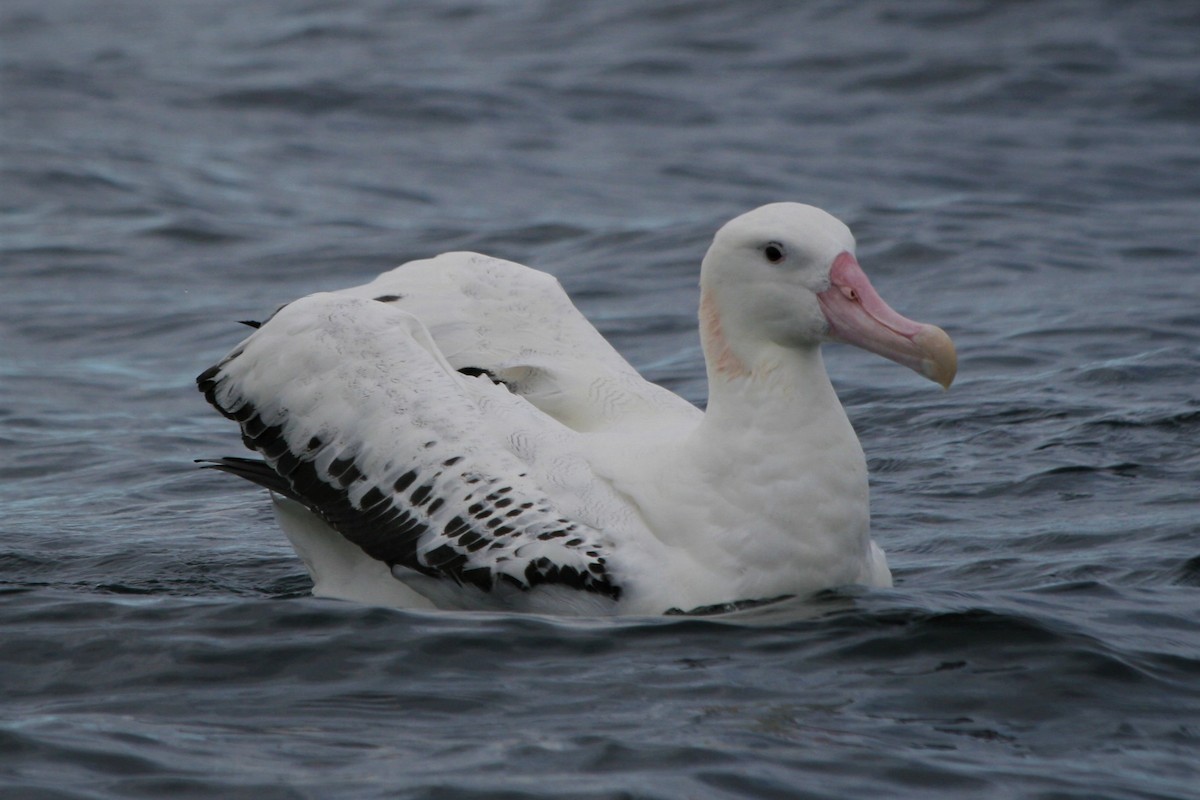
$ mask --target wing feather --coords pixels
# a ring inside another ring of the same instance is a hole
[[[422,322],[392,303],[343,293],[325,293],[303,298],[283,307],[218,364],[198,376],[198,387],[221,413],[239,423],[246,445],[259,452],[293,497],[370,556],[388,564],[398,576],[409,569],[437,583],[449,582],[489,592],[560,586],[615,600],[622,594],[607,565],[608,545],[598,529],[560,513],[529,468],[528,459],[548,459],[539,478],[563,469],[553,480],[571,480],[580,463],[556,463],[554,423],[486,377],[463,376],[444,358]],[[216,466],[270,487],[271,481],[258,469],[228,459]],[[520,443],[522,431],[538,431]]]
[[[604,338],[575,307],[555,277],[519,264],[471,252],[455,252],[401,265],[365,285],[343,290],[339,294],[373,299],[411,312],[423,321],[441,353],[455,369],[484,370],[545,413],[579,432],[608,432],[645,425],[657,427],[698,424],[702,412],[675,394],[644,379]]]

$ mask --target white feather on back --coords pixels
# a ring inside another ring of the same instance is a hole
[[[457,369],[468,367],[485,369],[537,408],[576,431],[607,431],[646,424],[675,426],[698,424],[703,413],[677,395],[644,379],[579,312],[553,276],[513,262],[469,252],[454,252],[401,265],[365,285],[343,290],[338,293],[365,298],[396,297],[389,304],[413,312],[427,328],[441,353]]]

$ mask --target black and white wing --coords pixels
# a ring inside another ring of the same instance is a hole
[[[520,599],[540,587],[559,587],[615,604],[623,591],[607,560],[611,544],[595,522],[629,517],[611,491],[570,450],[572,432],[486,376],[460,373],[442,354],[422,322],[383,296],[371,300],[351,293],[325,293],[302,298],[282,308],[218,364],[198,376],[198,387],[220,412],[240,425],[245,444],[262,455],[266,468],[235,458],[214,464],[293,498],[371,557],[387,564],[394,575],[423,593],[481,592],[472,604],[520,608]]]

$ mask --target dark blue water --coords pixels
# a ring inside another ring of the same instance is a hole
[[[7,0],[0,19],[0,798],[66,798],[1198,798],[1200,787],[1200,11],[1187,2],[531,2],[289,3]],[[192,468],[192,458],[239,453],[236,434],[195,392],[191,379],[244,335],[237,324],[307,292],[359,283],[401,261],[450,249],[477,249],[553,271],[597,324],[645,374],[702,404],[705,392],[695,315],[697,265],[716,226],[752,206],[782,198],[814,203],[842,217],[858,234],[860,261],[893,307],[948,329],[960,348],[960,381],[946,394],[893,364],[849,348],[830,348],[826,359],[871,461],[875,534],[897,573],[894,591],[846,590],[720,618],[589,621],[385,610],[309,598],[307,575],[272,522],[264,492]]]

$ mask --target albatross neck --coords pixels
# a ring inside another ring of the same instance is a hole
[[[846,418],[828,377],[817,342],[785,347],[763,340],[754,341],[727,330],[726,315],[722,314],[714,291],[703,286],[699,310],[700,333],[706,361],[709,395],[704,428],[734,432],[779,424],[790,429],[798,423],[826,424],[832,419]]]
[[[703,426],[710,436],[721,431],[723,439],[752,431],[774,432],[788,440],[804,431],[825,429],[827,435],[831,425],[853,437],[846,416],[825,369],[819,346],[814,345],[797,348],[785,348],[774,345],[763,345],[756,360],[743,371],[732,373],[722,370],[710,359],[708,368],[709,382],[709,398]]]
[[[763,597],[811,591],[822,586],[861,580],[870,556],[868,484],[864,454],[824,368],[819,347],[786,348],[768,345],[741,351],[759,353],[744,373],[730,375],[716,368],[710,359],[710,396],[705,417],[680,452],[685,458],[674,473],[703,488],[688,495],[696,521],[689,544],[703,551],[708,564],[723,565],[737,573],[729,592],[738,597]]]

